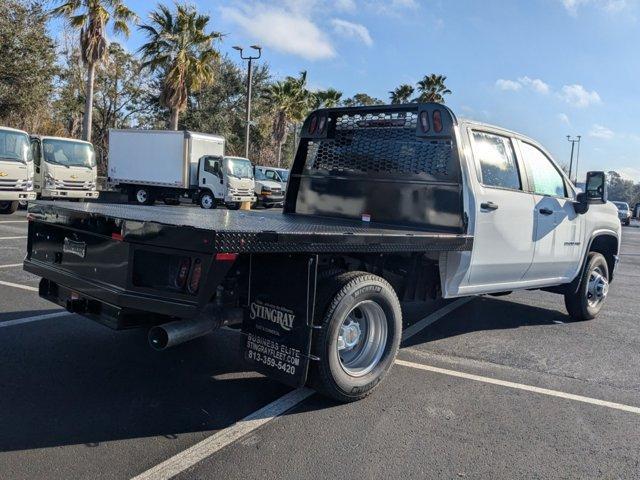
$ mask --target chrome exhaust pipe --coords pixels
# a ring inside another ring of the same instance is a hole
[[[173,321],[162,325],[152,327],[149,331],[148,336],[148,340],[151,347],[159,351],[172,347],[208,334],[220,326],[220,323],[212,319],[207,319],[197,318],[192,320]]]

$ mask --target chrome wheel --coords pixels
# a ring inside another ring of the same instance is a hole
[[[136,198],[137,202],[142,204],[146,203],[148,199],[148,195],[147,191],[143,189],[139,189],[136,193]]]
[[[607,276],[600,267],[596,267],[590,274],[586,295],[587,293],[587,302],[591,308],[598,307],[607,297],[609,289],[609,284]]]
[[[213,199],[211,195],[207,194],[206,194],[201,197],[201,204],[202,208],[207,209],[211,209],[213,206]]]
[[[388,331],[386,314],[379,304],[370,300],[366,300],[358,304],[346,315],[339,329],[336,347],[342,369],[349,375],[355,377],[361,377],[372,371],[380,361],[383,355],[387,341]]]

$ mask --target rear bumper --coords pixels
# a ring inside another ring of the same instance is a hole
[[[43,189],[41,195],[42,197],[49,198],[61,198],[84,199],[82,198],[94,199],[99,197],[99,191],[75,190],[65,190],[47,189]]]
[[[36,192],[26,191],[0,191],[0,201],[18,201],[22,200],[27,201],[36,199]]]
[[[59,305],[74,313],[86,316],[116,329],[127,328],[140,325],[157,323],[159,319],[168,317],[191,318],[200,311],[196,302],[183,302],[173,299],[126,290],[102,283],[94,279],[87,279],[57,268],[53,265],[34,260],[25,259],[24,270],[42,277],[39,288],[40,297]]]

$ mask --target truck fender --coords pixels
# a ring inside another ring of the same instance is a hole
[[[580,281],[583,276],[584,272],[587,267],[587,265],[589,254],[592,250],[593,243],[598,238],[607,236],[615,238],[619,248],[620,239],[619,239],[617,234],[613,231],[607,230],[600,230],[593,233],[590,239],[582,260],[580,268],[575,278],[567,286],[567,292],[577,293],[580,285]],[[614,269],[610,268],[610,280],[614,279],[613,278]],[[618,252],[616,252],[614,261],[617,261]]]

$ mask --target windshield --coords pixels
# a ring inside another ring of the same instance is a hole
[[[24,163],[31,161],[31,156],[29,138],[26,134],[19,132],[0,130],[0,160],[7,161],[14,161]]]
[[[225,157],[225,171],[228,175],[233,176],[239,178],[253,178],[253,171],[251,163],[248,159],[240,158]]]
[[[283,182],[288,182],[289,175],[289,171],[287,170],[279,170],[277,171],[281,178]]]
[[[46,162],[53,164],[61,165],[69,167],[74,166],[92,168],[95,166],[95,156],[93,147],[90,144],[63,140],[45,139],[43,142],[43,155]]]
[[[627,203],[623,202],[613,202],[619,210],[629,210],[629,206]]]
[[[267,179],[263,170],[259,169],[256,169],[255,172],[255,179],[258,180],[267,180]]]

